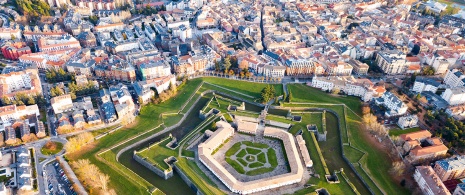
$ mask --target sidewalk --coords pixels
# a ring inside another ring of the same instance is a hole
[[[88,194],[85,189],[80,182],[69,165],[63,158],[62,156],[58,156],[58,160],[64,170],[67,174],[67,175],[72,182],[72,183],[76,184],[77,188],[75,190],[78,194],[83,195],[88,195]]]

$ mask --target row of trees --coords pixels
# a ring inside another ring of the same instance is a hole
[[[365,114],[362,119],[365,129],[378,136],[383,137],[387,136],[387,132],[388,132],[385,126],[379,123],[378,124],[377,118],[376,116],[370,113],[366,114]]]
[[[112,189],[109,188],[109,176],[101,172],[98,167],[93,164],[92,165],[88,159],[79,159],[79,160],[71,162],[70,164],[76,174],[79,178],[79,179],[89,190],[89,191],[93,192],[98,191],[94,194],[111,195],[116,195],[116,192]]]
[[[42,16],[50,16],[50,7],[45,1],[37,0],[15,0],[16,6],[20,12],[21,13],[26,16],[28,16],[32,18],[36,18]]]
[[[70,153],[72,153],[79,150],[84,146],[94,140],[94,136],[90,133],[88,132],[84,132],[74,137],[70,138],[68,142],[64,145],[65,150]]]
[[[61,68],[57,69],[59,70],[54,69],[50,69],[46,71],[46,78],[48,82],[53,83],[66,81],[70,81],[74,80],[74,75],[71,74],[66,72]]]
[[[87,83],[82,85],[78,85],[74,82],[73,82],[69,84],[68,87],[70,91],[71,92],[78,96],[91,94],[96,93],[98,92],[98,88],[91,82],[87,82]]]
[[[238,61],[236,57],[234,57],[226,56],[221,62],[215,61],[215,70],[218,71],[225,71],[223,72],[228,73],[230,69],[234,68],[238,68]]]
[[[288,90],[288,94],[287,96],[285,92],[283,96],[283,101],[290,103],[291,102],[293,98],[292,92],[289,88]]]
[[[1,100],[2,107],[3,106],[16,104],[14,105],[29,105],[38,104],[39,107],[41,107],[45,106],[46,102],[46,101],[43,96],[39,94],[35,95],[29,95],[22,93],[17,93],[14,99],[11,99],[6,96],[3,96]]]
[[[170,89],[166,90],[165,91],[158,94],[156,90],[157,89],[152,89],[155,93],[155,95],[151,98],[152,103],[157,104],[161,103],[169,99],[177,94],[177,90],[176,86],[170,83],[169,88]],[[141,102],[140,99],[139,102]]]
[[[438,136],[444,138],[448,143],[449,141],[448,146],[450,147],[454,147],[458,148],[462,151],[464,150],[465,146],[465,125],[463,122],[453,119],[455,118],[449,117],[445,117],[447,118],[445,121],[444,127],[440,128],[437,129],[436,134]]]

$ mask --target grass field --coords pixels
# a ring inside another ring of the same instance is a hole
[[[104,173],[110,176],[110,187],[114,189],[119,194],[148,194],[148,190],[163,183],[144,176],[144,179],[138,175],[146,175],[138,170],[137,174],[127,168],[117,161],[116,157],[116,153],[123,148],[128,145],[144,138],[163,129],[164,128],[152,129],[166,121],[165,127],[176,123],[180,116],[162,118],[162,113],[176,113],[180,111],[184,113],[188,111],[190,107],[194,106],[194,101],[199,97],[201,92],[207,90],[212,89],[220,91],[236,96],[242,97],[236,93],[206,84],[203,85],[197,93],[194,93],[204,80],[210,83],[238,91],[238,92],[253,96],[252,100],[258,99],[261,91],[266,85],[241,81],[230,82],[232,80],[216,78],[200,78],[187,81],[189,82],[178,90],[178,94],[169,100],[157,105],[150,104],[143,107],[139,115],[136,120],[136,124],[130,127],[124,128],[100,139],[82,151],[75,153],[66,155],[66,158],[71,161],[79,159],[88,159],[100,169]],[[168,186],[170,192],[189,194],[183,186],[174,187]],[[131,138],[134,139],[98,156],[97,154],[104,150],[124,141],[126,141]],[[282,85],[274,85],[278,94],[282,94]],[[188,131],[190,128],[182,129]],[[184,108],[181,107],[187,102]],[[165,186],[160,187],[165,189]]]
[[[389,135],[392,136],[398,136],[403,134],[410,133],[414,132],[419,131],[422,129],[418,127],[414,127],[416,128],[411,128],[403,130],[398,128],[389,130]]]
[[[239,92],[252,96],[256,97],[260,97],[261,90],[268,84],[260,83],[252,83],[252,82],[233,80],[235,81],[220,78],[212,77],[206,77],[202,79],[206,82],[221,86]],[[281,84],[271,84],[275,89],[277,96],[284,94],[283,93],[283,88]]]
[[[256,143],[248,141],[242,141],[235,144],[228,149],[225,154],[225,158],[226,162],[234,168],[238,173],[248,175],[257,175],[265,173],[272,171],[277,167],[278,163],[275,150],[269,147],[268,145],[260,143]],[[269,162],[271,166],[270,168],[263,167],[266,162]],[[244,167],[255,168],[255,169],[248,171],[245,170]],[[265,149],[269,150],[265,153],[258,148]],[[236,159],[232,161],[231,156],[236,155]],[[250,146],[251,147],[241,148],[242,145]]]
[[[364,180],[370,179],[370,182],[367,182],[371,189],[377,194],[409,194],[410,192],[399,184],[395,182],[388,172],[392,161],[386,152],[371,146],[369,142],[365,138],[363,134],[365,133],[360,127],[361,105],[361,101],[356,97],[347,96],[349,97],[334,96],[302,84],[292,84],[287,87],[292,91],[293,97],[292,102],[302,102],[315,103],[313,104],[290,104],[286,103],[285,106],[290,107],[317,107],[330,109],[342,116],[347,116],[340,118],[342,123],[348,125],[346,126],[342,125],[342,137],[343,143],[351,143],[351,146],[363,151],[365,154],[359,161],[360,165],[366,170],[368,174]],[[358,163],[351,161],[358,159],[361,154],[353,151],[347,151],[346,157],[353,163]],[[330,131],[330,123],[328,120],[328,112],[327,114],[327,130]],[[332,160],[328,159],[328,166],[331,166]],[[379,189],[371,179],[375,181],[381,189]],[[343,103],[350,109],[344,109]],[[333,146],[332,154],[337,148]],[[350,179],[352,176],[346,172],[347,175]],[[326,146],[322,145],[319,147],[323,148]],[[337,105],[328,105],[330,104],[339,104]],[[355,112],[354,114],[351,110]]]
[[[45,155],[52,155],[56,154],[62,150],[63,148],[63,144],[59,142],[53,142],[56,144],[56,148],[54,149],[47,149],[44,145],[41,149],[41,153]]]
[[[294,123],[289,132],[293,134],[294,134],[301,129],[306,131],[307,129],[307,125],[310,124],[315,124],[320,132],[323,128],[322,121],[322,114],[321,112],[303,113],[295,112],[292,114],[302,116],[302,121],[299,123]]]
[[[167,158],[171,156],[176,156],[178,155],[177,150],[172,150],[166,147],[166,143],[167,144],[173,139],[169,138],[161,142],[155,145],[155,144],[149,148],[143,150],[137,153],[137,155],[141,156],[154,165],[162,169],[167,170],[170,168],[164,161]]]

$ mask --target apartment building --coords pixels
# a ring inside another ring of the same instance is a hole
[[[418,116],[416,115],[407,115],[409,116],[399,117],[397,124],[401,129],[411,128],[419,126],[418,125]]]
[[[421,77],[416,77],[415,83],[414,84],[412,88],[412,91],[417,93],[421,93],[425,91],[429,91],[433,93],[436,93],[437,90],[440,85],[440,83],[435,80],[431,78]]]
[[[456,105],[454,106],[448,106],[445,111],[449,116],[453,117],[457,120],[461,120],[465,119],[465,105]]]
[[[151,88],[155,88],[158,94],[159,94],[168,89],[170,85],[175,86],[176,82],[175,76],[173,75],[167,75],[169,76],[165,76],[147,80],[141,81],[138,82],[134,84],[134,88],[136,92],[136,93],[140,98],[142,100],[141,104],[144,104],[149,102],[151,98],[155,95],[155,92]]]
[[[312,80],[311,86],[320,89],[324,91],[333,91],[333,89],[338,89],[347,94],[347,95],[351,95],[359,97],[366,102],[370,101],[372,98],[381,96],[385,90],[382,90],[382,86],[375,86],[370,80],[366,79],[356,79],[351,76],[344,76],[346,77],[341,76],[319,77],[315,76]]]
[[[353,67],[353,73],[357,75],[366,75],[368,72],[369,66],[365,63],[363,63],[358,60],[350,59],[348,63]]]
[[[402,147],[406,155],[408,152],[407,160],[413,163],[416,163],[420,161],[429,160],[444,156],[447,153],[448,149],[442,142],[440,138],[435,137],[433,138],[431,133],[427,130],[423,130],[415,132],[400,135],[400,139],[404,142]]]
[[[413,175],[415,180],[423,193],[423,194],[428,195],[449,195],[451,194],[443,183],[430,166],[417,166],[414,175]]]
[[[94,69],[95,75],[102,78],[108,78],[108,79],[121,81],[132,82],[136,81],[136,75],[134,66],[129,62],[122,59],[116,58],[111,58],[107,61],[101,62],[101,63],[97,65]]]
[[[29,95],[34,95],[42,93],[42,88],[39,76],[38,75],[38,70],[31,66],[27,66],[21,65],[23,66],[5,67],[3,70],[2,74],[0,74],[0,97],[6,97],[11,99],[15,98],[16,94],[21,93]]]
[[[118,117],[124,120],[129,120],[126,122],[131,122],[134,120],[135,106],[134,101],[133,103],[132,97],[126,85],[120,83],[116,85],[110,86],[109,91],[111,98],[112,101],[114,105],[116,113],[117,113]]]
[[[346,63],[342,61],[337,61],[339,62],[334,63],[327,61],[323,62],[321,62],[321,63],[325,69],[327,74],[333,76],[348,76],[352,74],[353,67],[349,64]]]
[[[408,108],[408,106],[404,103],[396,96],[390,92],[385,92],[381,98],[377,98],[375,99],[375,103],[378,105],[382,105],[388,108],[388,111],[384,112],[387,117],[390,117],[402,115],[406,113]]]
[[[270,77],[275,78],[280,77],[284,77],[286,69],[286,67],[281,65],[275,65],[271,63],[267,63],[269,64],[261,64],[257,66],[257,73],[266,77]]]
[[[450,69],[452,70],[447,70],[447,71],[444,77],[444,84],[445,84],[452,88],[456,87],[463,86],[465,85],[465,75],[458,69]]]
[[[393,75],[401,74],[405,73],[406,69],[407,69],[406,62],[406,56],[407,55],[402,52],[395,50],[389,50],[385,51],[382,51],[378,52],[376,56],[376,60],[375,60],[377,64],[386,74]]]
[[[449,105],[459,105],[465,103],[465,86],[461,86],[459,87],[451,88],[447,88],[443,93],[441,96]]]
[[[65,95],[58,96],[51,98],[50,102],[55,114],[59,114],[65,112],[72,111],[73,109],[73,104],[70,93]]]
[[[39,110],[37,105],[33,105],[25,106],[26,105],[19,106],[14,105],[10,105],[6,106],[0,107],[0,130],[6,129],[4,128],[14,123],[14,121],[18,120],[26,116],[30,115],[39,116],[40,114]]]
[[[65,66],[66,62],[72,58],[75,54],[79,53],[80,49],[78,48],[70,48],[61,50],[53,51],[46,51],[21,55],[19,58],[19,62],[30,63],[36,65],[38,69],[44,70],[51,69],[65,68]]]
[[[40,38],[37,43],[37,47],[41,52],[44,51],[55,51],[59,50],[72,48],[76,48],[80,49],[82,47],[81,46],[78,40],[72,36],[68,35],[57,38]]]
[[[31,28],[29,25],[25,25],[24,28],[23,35],[26,41],[35,41],[44,38],[59,39],[59,38],[67,35],[69,33],[64,32],[59,26],[58,24],[53,25],[52,29],[49,25],[45,24],[42,28],[42,30],[39,26],[35,26]]]
[[[455,191],[454,189],[453,195],[465,195],[465,183],[461,183],[457,185]]]
[[[142,76],[142,80],[149,80],[155,78],[171,75],[171,67],[167,64],[165,64],[163,60],[156,61],[150,60],[152,61],[145,61],[139,64],[139,72],[140,70]]]
[[[21,56],[24,54],[28,54],[32,53],[31,49],[25,42],[19,41],[6,41],[1,47],[1,51],[3,55],[6,59],[14,60],[18,60],[20,56]]]
[[[445,181],[454,179],[458,179],[465,178],[465,156],[461,155],[457,156],[456,156],[449,158],[436,161],[434,165],[434,169],[436,173],[441,180],[441,181]]]
[[[20,38],[21,36],[21,29],[17,28],[0,28],[0,39],[5,40],[11,40],[13,36],[15,38]]]

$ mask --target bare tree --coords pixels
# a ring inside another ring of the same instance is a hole
[[[396,176],[401,176],[404,172],[406,168],[406,166],[404,162],[400,161],[395,161],[397,162],[393,162],[392,165],[391,169],[388,171],[392,174]]]

